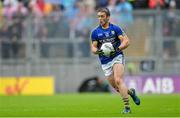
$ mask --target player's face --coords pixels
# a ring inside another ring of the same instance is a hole
[[[107,16],[105,12],[98,12],[98,14],[97,14],[100,25],[104,26],[105,25],[107,24],[109,20],[109,16]]]

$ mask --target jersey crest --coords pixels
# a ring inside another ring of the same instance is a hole
[[[111,34],[114,35],[115,33],[114,29],[113,31],[112,29]]]
[[[109,32],[104,32],[106,37],[109,37]]]

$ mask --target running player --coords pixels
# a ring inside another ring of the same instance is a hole
[[[97,14],[99,22],[99,26],[92,31],[91,34],[91,49],[92,53],[99,55],[99,57],[103,71],[109,82],[116,90],[121,96],[123,100],[124,104],[124,109],[122,113],[127,114],[127,113],[131,113],[131,111],[129,103],[129,95],[131,96],[136,105],[140,105],[140,100],[137,96],[135,90],[136,89],[128,89],[125,84],[123,79],[124,71],[124,65],[125,63],[123,51],[125,49],[129,46],[130,43],[128,38],[127,36],[120,27],[109,22],[110,16],[110,12],[108,8],[100,8],[99,10],[98,8]],[[111,42],[116,50],[111,52],[110,56],[106,57],[103,53],[103,52],[100,48],[103,43],[107,43],[105,42]]]

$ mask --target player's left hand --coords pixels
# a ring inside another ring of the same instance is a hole
[[[110,52],[110,56],[114,56],[116,52],[115,50]]]

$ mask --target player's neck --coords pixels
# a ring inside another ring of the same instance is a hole
[[[109,28],[109,24],[111,23],[108,22],[103,25],[102,26],[103,29],[105,29]]]

